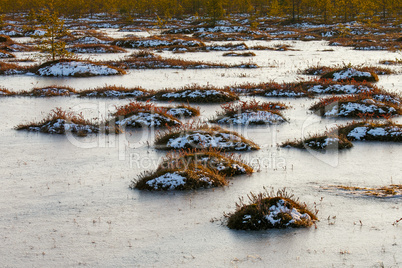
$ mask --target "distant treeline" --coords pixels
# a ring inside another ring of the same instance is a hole
[[[402,17],[402,0],[50,0],[0,0],[0,12],[10,14],[22,12],[27,12],[31,10],[37,11],[51,4],[60,15],[79,17],[99,13],[106,13],[112,15],[119,14],[128,20],[140,16],[158,16],[165,19],[174,18],[179,18],[185,15],[192,15],[212,18],[217,19],[227,16],[240,13],[255,16],[276,16],[287,17],[292,20],[298,20],[308,18],[318,19],[322,21],[341,21],[364,20],[396,18],[398,19]]]

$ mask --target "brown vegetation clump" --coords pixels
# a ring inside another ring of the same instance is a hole
[[[158,91],[156,91],[147,96],[139,97],[138,100],[150,100],[148,99],[159,101],[173,101],[189,103],[222,103],[234,101],[239,100],[239,96],[237,94],[225,89],[223,89],[207,86],[192,85],[177,89],[165,89]]]
[[[402,197],[402,185],[396,185],[392,184],[388,186],[376,187],[363,187],[351,186],[337,185],[333,185],[322,187],[323,189],[328,190],[336,189],[337,190],[342,190],[354,195],[358,195],[365,196],[381,198],[398,198]]]
[[[144,89],[140,87],[130,88],[122,87],[124,86],[107,85],[107,86],[95,88],[96,89],[90,89],[82,91],[78,93],[80,97],[105,98],[135,98],[139,96],[143,96],[148,94],[148,92]]]
[[[303,149],[309,148],[315,150],[338,150],[347,149],[353,147],[352,141],[369,141],[392,142],[402,142],[402,125],[388,121],[384,123],[372,121],[365,121],[361,122],[353,122],[343,126],[339,126],[332,129],[328,130],[323,134],[317,134],[306,138],[302,140],[288,141],[282,144],[281,147],[291,147]]]
[[[318,134],[307,138],[303,140],[287,141],[280,145],[282,147],[290,147],[302,149],[306,149],[308,148],[314,150],[340,150],[352,148],[353,144],[343,135],[335,135],[332,133],[326,133],[323,135]]]
[[[17,94],[14,92],[12,92],[4,88],[0,88],[0,97],[3,96],[13,96]]]
[[[194,48],[204,46],[203,42],[197,39],[191,38],[192,37],[180,36],[181,37],[175,36],[171,37],[169,36],[154,36],[146,38],[133,37],[117,40],[111,44],[121,47],[127,48],[146,49],[152,48],[155,49],[161,49],[172,50],[176,48],[187,47]]]
[[[318,211],[312,212],[308,209],[306,204],[300,202],[294,198],[293,194],[289,194],[285,189],[277,191],[276,194],[272,189],[270,193],[264,188],[265,192],[257,194],[251,193],[247,196],[249,200],[248,204],[244,203],[244,198],[240,198],[239,203],[236,203],[236,211],[227,215],[228,219],[227,225],[230,229],[247,230],[262,230],[276,228],[285,228],[292,227],[296,228],[303,227],[308,227],[314,224],[318,220],[316,215]]]
[[[219,175],[217,171],[209,169],[203,166],[190,165],[187,169],[159,169],[153,172],[148,172],[141,175],[131,183],[130,188],[134,189],[155,191],[168,190],[192,190],[202,188],[208,188],[228,185],[225,176]]]
[[[132,102],[124,106],[119,107],[113,115],[116,125],[132,127],[136,128],[153,127],[165,127],[180,126],[181,122],[175,117],[167,113],[167,110],[163,107],[158,107],[151,103],[146,103]]]
[[[293,98],[304,97],[308,97],[312,95],[306,90],[302,87],[297,84],[299,83],[285,83],[281,84],[276,82],[270,82],[266,83],[254,84],[250,83],[241,85],[232,86],[227,89],[231,91],[255,96],[276,97],[286,97]]]
[[[61,86],[53,85],[48,87],[40,88],[35,88],[30,91],[24,91],[17,94],[20,96],[24,96],[41,97],[45,97],[64,96],[68,96],[75,95],[76,91],[72,88],[67,86]]]
[[[38,75],[43,76],[62,76],[83,77],[87,77],[105,75],[122,75],[126,73],[124,70],[105,64],[96,62],[88,61],[73,59],[62,59],[46,62],[37,67],[33,68],[33,72]]]
[[[20,66],[15,64],[9,63],[4,62],[0,61],[0,75],[9,75],[24,74],[30,71],[30,68],[25,66]]]
[[[377,75],[384,75],[395,74],[395,71],[392,70],[388,68],[386,68],[375,66],[342,66],[344,67],[336,66],[332,67],[326,66],[317,65],[317,66],[308,67],[308,68],[300,72],[303,74],[310,75],[318,75],[322,76],[321,78],[326,79],[324,78],[331,79],[334,77],[331,77],[331,73],[336,72],[340,72],[341,70],[345,70],[349,68],[352,68],[360,72],[366,72],[373,73]],[[358,82],[364,82],[362,81],[371,82],[376,82],[374,81],[362,80],[358,78],[358,79],[349,78],[343,80]],[[329,76],[327,77],[323,77],[325,75]]]
[[[363,71],[353,68],[341,68],[343,69],[338,69],[325,73],[321,75],[321,79],[331,79],[337,81],[351,81],[351,80],[359,82],[376,82],[379,80],[377,74],[369,71]]]
[[[245,64],[230,65],[226,64],[205,62],[199,61],[189,61],[180,59],[164,58],[159,55],[156,55],[150,52],[144,51],[139,51],[122,60],[115,62],[108,62],[108,64],[121,68],[126,69],[197,69],[220,68],[259,68],[256,64],[249,63]]]
[[[188,118],[195,117],[200,115],[200,108],[198,107],[193,107],[189,105],[184,104],[180,104],[175,106],[164,107],[165,110],[166,108],[166,112],[170,115],[177,118]]]
[[[68,48],[67,47],[67,51],[74,53],[123,53],[127,51],[117,46],[101,44],[78,44],[80,45],[75,45]]]
[[[11,53],[4,50],[0,50],[0,59],[4,59],[7,58],[5,59],[15,58],[15,55]]]
[[[248,165],[244,161],[239,155],[224,153],[216,149],[210,148],[206,148],[202,149],[192,149],[169,152],[163,159],[158,169],[172,169],[183,170],[188,169],[191,165],[202,166],[212,170],[216,170],[221,175],[229,177],[233,176],[246,174],[249,175],[254,172],[253,168]]]
[[[365,121],[363,122],[353,122],[344,126],[338,127],[336,131],[341,135],[343,135],[352,141],[370,141],[393,142],[402,142],[402,124],[397,124],[391,121],[388,121],[384,123],[372,121]]]
[[[278,102],[263,102],[261,103],[255,100],[251,100],[253,101],[226,104],[221,106],[223,111],[217,113],[216,117],[209,122],[224,124],[230,124],[253,125],[263,125],[270,124],[281,123],[286,121],[280,111],[288,108],[285,104]]]
[[[118,134],[122,132],[120,128],[109,124],[110,123],[104,123],[102,127],[98,124],[93,123],[83,118],[82,114],[74,114],[73,112],[69,112],[65,111],[60,108],[56,108],[45,118],[39,122],[32,122],[25,124],[21,124],[15,127],[16,130],[26,130],[35,132],[39,132],[51,134],[65,134],[69,132],[75,134],[79,136],[87,136],[88,134],[95,133],[103,132],[107,134],[113,133]]]
[[[253,57],[257,55],[253,52],[245,52],[241,53],[233,52],[228,52],[226,53],[225,53],[221,56],[228,57]]]
[[[321,99],[310,107],[310,110],[316,112],[320,115],[326,117],[340,117],[379,118],[389,118],[389,117],[402,114],[402,110],[400,107],[401,103],[395,103],[396,99],[393,99],[391,95],[385,95],[369,93],[364,94],[345,96],[334,96]]]
[[[157,133],[154,144],[157,149],[170,150],[190,149],[213,148],[225,151],[245,151],[258,150],[260,149],[258,145],[247,139],[235,132],[226,130],[216,126],[208,126],[207,124],[195,123],[190,123],[178,127],[169,129],[166,131]]]

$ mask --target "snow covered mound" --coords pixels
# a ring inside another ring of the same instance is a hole
[[[174,118],[167,116],[162,113],[156,112],[139,112],[129,116],[123,119],[116,119],[116,125],[138,128],[156,127],[173,126],[177,126],[182,125],[180,121]]]
[[[257,95],[262,95],[268,97],[286,97],[291,98],[304,97],[307,95],[303,92],[302,92],[287,90],[278,89],[276,90],[269,90],[262,93],[263,94],[258,93]]]
[[[59,60],[55,61],[49,62],[43,64],[36,69],[36,74],[42,76],[72,76],[77,77],[100,76],[117,75],[124,74],[124,71],[118,69],[113,67],[96,63],[74,60]]]
[[[213,170],[217,172],[218,174],[226,176],[234,176],[239,175],[250,174],[254,172],[253,168],[247,164],[237,155],[231,154],[227,154],[223,153],[218,150],[208,149],[194,150],[188,149],[190,150],[184,150],[169,152],[165,158],[162,161],[158,168],[159,169],[176,170],[183,170],[188,169],[188,167],[192,165],[197,166],[201,166],[207,169]]]
[[[316,216],[305,207],[290,199],[285,197],[266,197],[268,198],[258,199],[256,203],[241,206],[238,211],[230,215],[228,222],[228,227],[232,229],[251,230],[261,230],[275,228],[300,227],[307,227],[312,225],[317,220]]]
[[[116,46],[106,45],[88,44],[90,45],[80,45],[74,46],[67,48],[68,51],[74,53],[122,53],[126,51],[126,50]]]
[[[323,116],[328,117],[358,117],[360,113],[362,115],[367,115],[371,114],[376,115],[385,115],[383,116],[393,115],[397,114],[397,110],[393,107],[390,107],[382,103],[371,102],[363,103],[348,102],[344,103],[340,103],[339,105],[335,105],[330,109],[323,114]]]
[[[141,190],[149,190],[153,191],[168,190],[189,190],[203,188],[207,188],[223,186],[227,184],[226,178],[206,168],[195,166],[191,166],[184,170],[158,170],[152,173],[142,175],[135,181],[131,184],[130,188],[135,188]]]
[[[310,110],[316,111],[318,113],[322,116],[327,117],[388,117],[397,115],[402,113],[400,106],[396,103],[384,101],[384,102],[376,100],[376,99],[369,95],[354,95],[350,96],[331,97],[320,100],[319,102],[310,107]],[[378,95],[377,98],[381,98],[385,101],[385,95]],[[398,100],[393,98],[392,98],[393,101]]]
[[[378,76],[374,73],[367,72],[358,70],[353,68],[344,68],[327,73],[321,76],[322,79],[331,79],[335,81],[347,81],[354,80],[358,82],[364,82],[362,81],[371,82],[377,82],[378,80]]]
[[[159,136],[154,143],[158,149],[166,149],[168,150],[198,148],[213,148],[220,149],[224,151],[245,151],[256,150],[260,149],[257,145],[234,132],[231,132],[218,127],[210,127],[212,128],[202,127],[204,128],[188,130],[179,128],[180,129],[171,129],[164,135]]]
[[[166,107],[167,111],[166,113],[176,118],[182,118],[198,116],[200,113],[199,109],[188,106],[187,106],[181,105],[183,106],[170,107]]]
[[[90,121],[84,119],[81,114],[77,115],[71,112],[64,111],[60,108],[56,108],[46,118],[41,121],[36,123],[32,122],[25,124],[21,124],[15,127],[16,130],[26,130],[36,132],[40,132],[52,134],[62,134],[71,133],[75,134],[79,136],[85,136],[92,133],[98,133],[102,131],[106,134],[113,133],[119,134],[121,131],[119,127],[115,127],[105,123],[103,127],[98,124],[91,123]]]
[[[241,113],[230,116],[225,116],[212,121],[220,124],[224,124],[245,125],[268,125],[281,123],[286,121],[280,114],[269,111],[246,111]]]
[[[104,40],[91,36],[87,36],[75,40],[74,43],[81,44],[108,44],[112,42],[109,40]]]
[[[292,147],[301,149],[324,150],[338,150],[347,149],[353,147],[353,145],[347,138],[342,135],[341,136],[335,135],[325,135],[307,138],[305,140],[293,141],[288,141],[282,144],[281,143],[281,147]]]
[[[39,126],[32,126],[25,128],[29,131],[40,132],[52,134],[64,134],[68,132],[75,133],[76,133],[80,135],[86,135],[92,133],[99,133],[99,127],[91,125],[79,124],[72,123],[67,121],[64,119],[54,119],[56,120],[49,121]]]
[[[122,87],[106,86],[106,87],[94,89],[86,90],[79,93],[80,98],[81,97],[98,98],[135,98],[147,94],[146,91],[140,88],[136,88],[132,89]]]
[[[387,141],[402,142],[402,127],[399,125],[376,125],[378,126],[368,124],[365,126],[359,126],[352,129],[347,135],[348,139],[353,140],[364,140],[383,141]]]
[[[131,48],[152,48],[167,49],[177,47],[197,47],[204,46],[203,42],[193,39],[183,39],[179,38],[175,39],[165,38],[157,38],[151,37],[153,38],[135,38],[119,40],[115,41],[113,44],[120,47]]]
[[[8,52],[0,50],[0,58],[13,58],[16,57],[12,54]]]
[[[175,101],[193,103],[218,103],[234,101],[239,99],[238,95],[229,91],[196,87],[191,87],[193,88],[189,88],[174,90],[164,90],[156,92],[154,94],[140,99],[143,100],[150,99],[160,101]]]
[[[333,85],[327,85],[329,86],[321,85],[315,85],[307,89],[309,90],[306,91],[311,92],[317,94],[354,94],[367,93],[372,91],[372,88],[366,85],[351,85],[339,84],[335,84]]]
[[[36,88],[31,91],[28,92],[24,92],[18,95],[37,97],[44,97],[63,96],[68,96],[73,95],[75,94],[75,90],[66,87],[66,88],[55,86],[49,86],[51,87],[41,88]]]

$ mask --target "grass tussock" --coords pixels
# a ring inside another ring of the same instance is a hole
[[[17,65],[12,63],[8,63],[0,61],[0,75],[11,75],[24,74],[30,71],[30,67],[22,66]]]
[[[230,90],[207,86],[191,85],[182,88],[176,89],[165,89],[158,91],[156,91],[147,96],[139,97],[138,100],[150,100],[148,99],[159,101],[173,101],[189,103],[222,103],[234,101],[239,100],[239,96],[235,93],[231,92]]]
[[[205,46],[205,44],[198,39],[193,38],[185,36],[172,36],[166,35],[168,36],[153,36],[145,38],[136,37],[132,37],[124,39],[115,40],[112,44],[120,47],[129,48],[144,49],[148,49],[173,50],[179,48],[195,48]]]
[[[261,83],[257,84],[249,83],[241,85],[231,86],[227,89],[233,92],[246,94],[254,96],[277,97],[295,97],[293,98],[302,97],[308,97],[312,95],[297,83],[285,83],[270,82],[266,83]]]
[[[222,56],[227,57],[253,57],[257,55],[253,52],[245,52],[241,53],[235,52],[226,52],[225,54],[224,52]]]
[[[247,230],[262,230],[276,228],[285,228],[292,227],[296,228],[303,227],[308,227],[314,224],[318,220],[316,215],[318,211],[312,212],[310,211],[305,203],[302,203],[285,189],[274,192],[274,190],[269,191],[264,187],[264,192],[257,194],[251,192],[247,197],[249,202],[245,202],[244,198],[239,198],[239,201],[236,205],[236,211],[227,215],[228,219],[227,225],[230,229]]]
[[[123,131],[117,126],[112,125],[108,123],[103,123],[102,126],[85,119],[82,114],[76,114],[72,112],[65,111],[60,108],[55,108],[57,109],[52,110],[50,114],[40,122],[31,122],[24,124],[17,125],[15,128],[17,130],[26,130],[35,132],[39,132],[51,134],[65,134],[69,132],[79,136],[87,136],[87,134],[104,132],[106,134],[114,133],[119,135]]]
[[[60,60],[50,61],[46,62],[36,67],[32,68],[32,72],[40,76],[60,76],[83,77],[89,77],[103,75],[122,75],[127,73],[124,70],[107,64],[85,60],[71,59],[58,59]]]
[[[13,96],[17,94],[14,92],[12,92],[4,88],[0,88],[0,97],[3,96]]]
[[[301,149],[305,149],[309,148],[315,150],[338,150],[347,149],[353,147],[352,141],[368,141],[391,142],[402,142],[402,125],[389,121],[385,122],[367,121],[363,121],[361,122],[352,122],[343,126],[338,126],[328,130],[323,134],[316,134],[301,140],[287,141],[280,145],[282,147],[292,147]]]
[[[166,107],[159,107],[151,103],[132,102],[128,104],[117,108],[116,112],[112,114],[117,125],[127,126],[136,128],[151,127],[169,127],[180,126],[181,122],[177,118],[173,116],[168,113]]]
[[[332,79],[336,81],[351,81],[351,80],[359,82],[375,82],[379,81],[378,75],[375,73],[371,71],[364,71],[360,69],[361,70],[354,68],[349,67],[345,68],[342,68],[331,71],[324,73],[321,75],[321,79]]]
[[[129,186],[133,189],[156,191],[167,190],[192,190],[202,188],[218,187],[227,185],[227,181],[225,177],[221,175],[216,171],[203,166],[191,165],[186,169],[159,169],[153,172],[148,172],[141,175]]]
[[[8,59],[15,58],[15,55],[11,53],[4,50],[0,50],[0,58],[2,59],[6,59],[4,58]]]
[[[303,74],[310,75],[320,75],[320,76],[328,74],[348,68],[352,68],[362,72],[366,72],[373,73],[379,75],[385,75],[396,74],[394,73],[396,72],[391,69],[382,67],[374,66],[365,66],[361,65],[357,66],[346,65],[342,66],[332,66],[334,67],[317,65],[317,66],[308,67],[308,68],[300,72]],[[359,81],[355,80],[355,82],[361,82],[363,81]],[[371,82],[369,81],[365,80],[367,81],[365,82]]]
[[[255,68],[259,67],[256,64],[248,63],[231,65],[219,63],[204,62],[198,61],[189,61],[180,59],[168,58],[163,58],[162,56],[153,54],[153,53],[145,51],[139,51],[141,52],[134,53],[128,57],[122,60],[115,62],[108,62],[108,64],[124,69],[196,69],[219,68]]]
[[[335,130],[340,134],[338,135],[343,135],[352,141],[369,141],[392,142],[402,142],[402,125],[388,120],[389,121],[383,122],[369,121],[357,122],[353,122],[348,124],[344,126],[340,126]]]
[[[286,121],[280,111],[288,108],[288,106],[283,103],[277,102],[259,102],[255,100],[243,102],[235,103],[229,103],[221,106],[222,111],[218,111],[215,118],[209,121],[215,123],[241,124],[246,125],[246,124],[253,125],[261,125],[279,123]]]
[[[110,85],[105,85],[107,86],[99,87],[94,89],[90,89],[82,91],[78,93],[80,97],[106,98],[134,98],[139,96],[143,96],[149,93],[144,89],[140,87],[131,88],[127,88],[122,86]]]
[[[69,52],[76,53],[122,53],[126,52],[126,50],[117,46],[112,45],[98,44],[78,44],[80,45],[75,45],[70,47],[67,49]]]
[[[48,87],[40,88],[35,88],[30,91],[24,91],[20,93],[17,94],[21,96],[42,97],[47,97],[64,96],[68,96],[75,95],[76,93],[75,89],[71,88],[72,87],[64,86],[53,85]]]
[[[200,109],[199,107],[195,107],[185,104],[180,104],[175,106],[163,107],[166,109],[167,113],[177,118],[188,118],[195,117],[200,115]]]
[[[391,184],[391,185],[379,187],[361,187],[351,186],[337,185],[333,185],[327,186],[322,188],[326,190],[340,190],[344,191],[353,195],[367,196],[371,197],[384,198],[398,198],[402,196],[402,185],[395,185]]]
[[[217,126],[209,126],[208,124],[196,122],[197,123],[191,122],[175,128],[171,128],[166,131],[157,133],[155,139],[154,143],[157,149],[169,150],[192,149],[215,148],[224,151],[241,151],[260,150],[259,146],[246,138],[235,132],[226,130]]]
[[[243,161],[240,155],[225,153],[213,148],[207,148],[203,149],[195,149],[181,150],[170,152],[163,158],[161,163],[157,169],[178,170],[185,170],[192,166],[203,166],[208,169],[215,170],[221,175],[228,177],[245,174],[249,175],[254,172],[253,168]]]
[[[396,59],[394,60],[383,60],[379,62],[380,64],[389,65],[402,65],[402,59]]]
[[[256,84],[247,83],[247,84],[231,86],[227,87],[228,90],[238,93],[249,95],[256,95],[270,97],[312,97],[323,94],[356,94],[374,91],[380,91],[379,89],[370,83],[366,82],[348,81],[334,81],[331,79],[316,79],[318,78],[309,80],[297,82],[283,83],[271,82]]]
[[[338,117],[361,118],[388,118],[402,113],[401,104],[398,100],[393,98],[393,95],[386,95],[367,93],[366,94],[339,96],[334,96],[321,99],[310,107],[310,110],[316,112],[320,115],[326,117]]]
[[[320,150],[340,150],[352,148],[353,146],[352,142],[343,135],[335,135],[332,133],[327,133],[323,134],[317,134],[302,140],[287,141],[280,145],[282,147],[291,147],[301,149],[310,149],[319,151]]]

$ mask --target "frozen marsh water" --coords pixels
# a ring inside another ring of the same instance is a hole
[[[400,144],[374,142],[370,143],[356,142],[355,147],[347,151],[322,155],[299,150],[278,148],[277,144],[287,140],[322,131],[345,120],[323,119],[308,112],[308,108],[316,99],[279,99],[293,107],[283,113],[290,121],[283,125],[235,129],[261,146],[261,151],[242,154],[261,170],[250,176],[235,177],[228,187],[184,192],[144,192],[128,189],[131,180],[144,171],[154,169],[165,152],[155,150],[152,145],[154,133],[146,131],[130,131],[120,136],[96,136],[81,138],[13,131],[14,125],[31,120],[39,120],[56,107],[82,112],[89,117],[107,117],[114,107],[126,104],[129,100],[80,99],[73,97],[37,98],[12,97],[0,99],[0,145],[2,157],[0,163],[0,245],[1,267],[65,267],[69,266],[110,267],[134,266],[145,267],[339,267],[400,267],[402,262],[402,226],[391,224],[402,217],[400,198],[379,199],[346,195],[342,192],[323,190],[321,186],[340,184],[365,187],[402,184],[402,148]],[[303,76],[296,72],[312,65],[359,64],[377,65],[379,60],[396,58],[399,54],[382,51],[355,51],[345,47],[328,47],[325,42],[308,42],[280,41],[292,45],[296,51],[258,51],[251,61],[263,67],[258,69],[160,70],[131,70],[126,76],[86,78],[46,78],[26,75],[0,77],[0,86],[16,91],[52,85],[65,85],[81,90],[106,85],[139,86],[149,89],[161,89],[167,87],[179,87],[193,83],[221,86],[251,82],[292,82]],[[223,213],[235,211],[235,201],[251,192],[260,192],[264,186],[292,190],[296,197],[312,206],[315,202],[319,210],[317,228],[260,231],[233,231],[222,225]],[[249,60],[223,57],[221,52],[174,54],[163,52],[163,56],[197,60],[236,63]],[[378,85],[392,92],[402,92],[402,75],[381,76]],[[210,118],[220,109],[219,105],[201,104],[201,117]],[[270,46],[279,42],[258,42]],[[334,52],[321,52],[330,48]],[[257,42],[246,42],[251,46]],[[390,67],[400,71],[401,67]],[[257,98],[259,100],[278,100]]]

